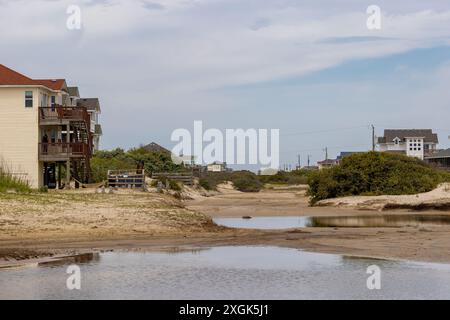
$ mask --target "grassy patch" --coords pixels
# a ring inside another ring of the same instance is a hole
[[[222,183],[228,182],[232,182],[235,188],[240,191],[245,192],[257,192],[262,189],[263,185],[259,180],[257,175],[249,171],[235,171],[231,172],[210,172],[204,177],[200,180],[200,184],[207,190],[216,190],[218,185]]]
[[[17,192],[31,192],[31,189],[27,181],[10,173],[4,166],[0,166],[0,192],[12,191]]]

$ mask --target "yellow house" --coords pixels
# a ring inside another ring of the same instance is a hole
[[[62,79],[32,79],[6,67],[0,64],[0,163],[2,168],[27,180],[32,187],[37,188],[44,186],[54,188],[67,186],[72,176],[78,181],[85,182],[89,181],[89,162],[92,155],[93,145],[93,137],[90,126],[91,122],[89,114],[85,107],[75,106],[71,103],[66,81]]]

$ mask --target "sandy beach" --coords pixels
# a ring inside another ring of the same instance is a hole
[[[19,264],[79,253],[112,250],[179,250],[202,247],[230,245],[256,245],[288,247],[311,251],[378,258],[397,259],[450,263],[450,226],[438,226],[389,228],[308,228],[284,230],[266,230],[234,229],[219,227],[212,223],[212,217],[273,216],[347,216],[387,214],[375,211],[328,207],[309,207],[307,198],[302,190],[291,189],[287,190],[266,190],[259,193],[242,193],[228,190],[211,197],[197,197],[193,200],[181,202],[168,195],[129,191],[123,191],[113,194],[94,194],[90,191],[72,191],[48,195],[29,195],[3,194],[0,198],[0,266]],[[408,213],[405,209],[388,212],[401,215]],[[420,214],[433,214],[437,211],[425,211]]]

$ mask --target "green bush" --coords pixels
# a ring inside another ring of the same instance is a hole
[[[238,190],[244,192],[259,192],[262,188],[262,183],[255,177],[248,176],[246,177],[238,177],[234,179],[233,180],[233,186]]]
[[[310,188],[309,192],[312,204],[324,199],[347,196],[358,195],[390,195],[413,194],[430,191],[438,186],[438,184],[446,181],[450,181],[450,174],[433,168],[422,161],[418,159],[396,154],[375,152],[367,152],[353,155],[343,159],[340,165],[327,169],[311,173],[308,182]]]
[[[173,180],[169,180],[169,185],[171,190],[177,191],[181,191],[182,189],[181,184]]]
[[[283,171],[279,171],[273,175],[261,175],[257,177],[262,183],[267,184],[286,184],[290,185],[307,184],[310,171],[302,170],[296,170],[289,172]]]
[[[199,179],[199,185],[206,190],[211,190],[211,188],[210,184],[208,180],[204,178],[200,178],[202,179]]]
[[[153,180],[151,184],[152,187],[157,187],[158,183],[158,181],[161,181],[164,187],[166,187],[168,182],[170,190],[179,191],[183,190],[182,189],[181,184],[173,180],[168,179],[167,177],[162,176],[155,179]]]

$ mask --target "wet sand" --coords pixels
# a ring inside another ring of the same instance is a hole
[[[228,245],[256,245],[288,247],[311,251],[378,258],[399,259],[434,262],[450,263],[450,226],[386,228],[309,228],[285,230],[257,230],[229,229],[212,225],[208,223],[199,227],[198,221],[194,221],[195,227],[189,227],[189,222],[177,223],[177,217],[169,224],[170,228],[160,227],[157,232],[151,227],[140,225],[139,230],[126,230],[126,226],[121,227],[119,232],[107,226],[114,224],[119,226],[121,216],[125,214],[128,220],[133,216],[133,224],[139,223],[139,211],[154,212],[148,208],[144,210],[141,203],[139,208],[109,216],[120,220],[113,222],[104,221],[104,226],[109,232],[71,233],[46,233],[44,229],[41,233],[26,233],[20,236],[16,232],[13,238],[3,235],[0,242],[0,257],[10,257],[0,262],[0,266],[19,264],[40,261],[45,257],[77,254],[85,252],[97,252],[111,250],[165,251]],[[203,217],[276,216],[316,216],[378,214],[373,211],[365,211],[324,207],[308,208],[308,200],[301,192],[290,190],[288,191],[266,191],[259,193],[226,193],[209,198],[202,197],[186,202],[187,208],[182,208],[174,203],[179,214],[201,214],[195,218],[200,221],[206,221]],[[158,222],[163,226],[164,216],[158,215]],[[403,214],[407,211],[394,211],[389,214]],[[170,212],[170,206],[165,202],[165,211]],[[420,214],[436,214],[431,211]],[[450,214],[445,211],[438,214]]]

